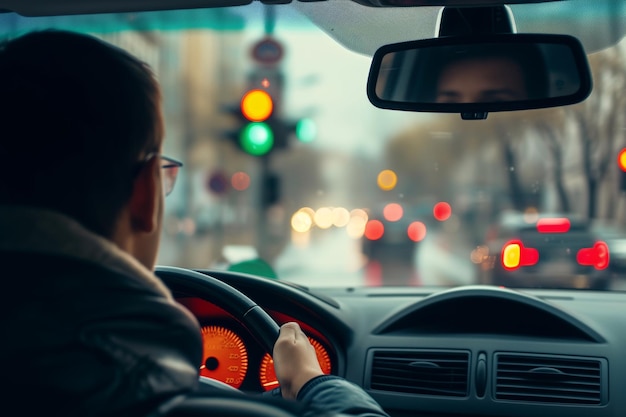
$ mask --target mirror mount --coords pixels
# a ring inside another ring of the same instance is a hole
[[[454,36],[464,36],[515,33],[517,32],[514,19],[511,9],[505,5],[494,5],[496,6],[474,7],[445,7],[441,9],[438,20],[437,37]]]
[[[487,117],[488,113],[486,112],[462,112],[460,117],[464,120],[485,120]]]
[[[513,14],[510,8],[505,5],[493,5],[495,6],[475,7],[445,7],[441,9],[438,21],[437,37],[456,36],[463,36],[495,34],[510,33],[516,33],[516,28]],[[487,118],[488,112],[461,112],[461,118],[464,120],[483,120]]]

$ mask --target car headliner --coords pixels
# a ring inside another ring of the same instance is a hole
[[[393,7],[381,8],[364,6],[360,3],[376,4],[379,0],[340,0],[312,1],[293,1],[292,6],[310,19],[338,42],[349,49],[362,54],[371,55],[383,44],[434,37],[440,5],[449,4],[480,4],[486,1],[446,0],[422,2],[431,5],[416,7]],[[560,33],[573,35],[579,38],[588,52],[594,52],[613,44],[626,34],[626,13],[623,0],[588,0],[550,1],[537,4],[537,0],[515,0],[507,3],[533,3],[533,5],[515,4],[511,6],[519,33]],[[251,4],[250,0],[40,0],[0,0],[0,8],[26,16],[34,16],[122,12],[142,10],[158,10],[218,7]],[[290,0],[273,0],[278,3]]]

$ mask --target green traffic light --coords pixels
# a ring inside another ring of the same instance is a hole
[[[255,156],[260,156],[269,152],[272,148],[274,144],[274,135],[269,125],[262,122],[248,123],[241,132],[240,137],[240,144],[245,152]]]
[[[305,118],[298,121],[296,125],[295,132],[297,137],[299,141],[307,143],[315,140],[317,133],[317,129],[314,121],[307,118]]]

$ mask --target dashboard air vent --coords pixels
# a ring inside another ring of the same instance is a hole
[[[603,365],[600,359],[592,359],[561,356],[509,354],[496,354],[496,399],[529,402],[590,405],[600,405],[602,401],[602,390],[603,384],[602,373]]]
[[[387,391],[426,395],[461,397],[468,396],[468,381],[469,353],[464,351],[414,350],[376,350],[373,356],[370,385],[372,389]]]

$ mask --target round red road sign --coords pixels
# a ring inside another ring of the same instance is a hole
[[[277,41],[271,38],[264,38],[255,44],[252,49],[252,56],[255,61],[259,63],[266,64],[274,64],[278,63],[282,59],[284,51],[283,46]]]

